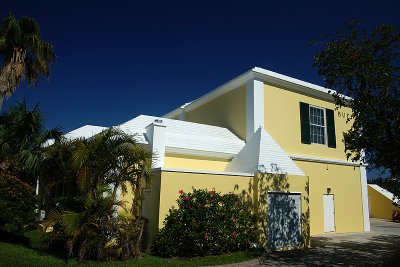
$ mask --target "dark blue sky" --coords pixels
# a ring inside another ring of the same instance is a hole
[[[29,106],[39,103],[45,115],[47,128],[61,126],[66,132],[87,124],[109,126],[121,123],[141,114],[160,116],[187,102],[193,100],[251,68],[257,66],[320,85],[324,85],[312,65],[313,55],[318,49],[310,45],[311,40],[320,39],[323,34],[332,33],[350,17],[358,19],[368,28],[384,23],[391,23],[400,26],[400,0],[376,1],[194,1],[83,1],[39,1],[1,0],[0,14],[3,18],[10,10],[17,16],[27,15],[36,19],[40,24],[43,38],[54,45],[58,61],[52,66],[50,81],[40,80],[36,88],[28,88],[24,85],[20,86],[12,97],[5,101],[3,109],[15,102],[26,99]]]

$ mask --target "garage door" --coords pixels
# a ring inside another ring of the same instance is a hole
[[[301,193],[268,192],[268,241],[271,248],[284,248],[297,246],[301,245]]]

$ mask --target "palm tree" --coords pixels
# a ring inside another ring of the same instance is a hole
[[[3,20],[0,26],[0,54],[3,59],[3,64],[0,70],[0,110],[4,98],[9,96],[13,93],[24,78],[27,79],[28,85],[34,86],[42,75],[48,78],[50,74],[49,67],[50,63],[55,60],[55,55],[53,47],[51,44],[41,39],[39,24],[32,18],[26,16],[22,17],[18,20],[13,14],[9,13]]]
[[[57,174],[53,168],[59,168],[58,177],[54,177],[57,181],[75,180],[80,191],[78,194],[85,200],[78,210],[69,210],[61,206],[50,211],[47,223],[55,229],[52,234],[66,236],[69,255],[77,251],[79,261],[89,258],[101,260],[108,259],[126,259],[139,256],[141,238],[143,231],[144,222],[140,217],[140,191],[150,180],[152,173],[152,154],[141,145],[136,142],[134,136],[129,135],[118,129],[110,128],[89,139],[79,139],[63,144],[48,148],[44,161],[46,166],[52,166],[52,173]],[[127,192],[129,184],[134,192],[133,203],[128,217],[122,217],[115,218],[116,208],[120,207],[125,208],[122,202],[116,199],[117,188],[121,188],[123,192]],[[68,151],[56,152],[57,147]],[[67,175],[75,175],[74,179],[69,179]],[[47,176],[51,173],[46,171],[41,174]]]
[[[32,185],[35,185],[42,157],[43,148],[44,144],[51,139],[58,139],[61,135],[60,129],[44,130],[43,117],[37,104],[32,110],[28,110],[25,101],[13,106],[0,115],[0,163],[9,165],[15,174],[22,180]]]
[[[117,188],[121,188],[122,193],[126,193],[128,183],[135,192],[137,198],[143,185],[150,180],[152,173],[152,154],[141,145],[136,142],[134,136],[127,134],[120,130],[115,128],[106,130],[90,139],[82,139],[75,142],[76,148],[72,156],[72,164],[74,168],[78,170],[78,185],[81,191],[88,195],[95,195],[99,185],[108,185],[113,189],[112,194],[116,195]],[[134,215],[139,213],[138,207],[131,207],[135,210]]]

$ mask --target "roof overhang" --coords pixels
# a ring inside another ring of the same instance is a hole
[[[332,94],[336,92],[327,88],[297,79],[261,68],[256,67],[242,74],[201,97],[174,110],[164,115],[163,117],[170,118],[178,116],[183,109],[187,112],[193,110],[206,103],[236,88],[245,84],[250,80],[254,80],[254,79],[262,81],[267,84],[278,86],[288,90],[296,92],[324,100],[334,102]]]

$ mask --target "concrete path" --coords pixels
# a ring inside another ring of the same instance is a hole
[[[224,265],[225,267],[234,266],[242,267],[247,266],[400,266],[400,223],[395,223],[388,221],[376,219],[371,219],[371,232],[346,234],[340,234],[312,237],[312,248],[300,251],[275,252],[263,257],[250,261],[237,264],[228,265]]]

